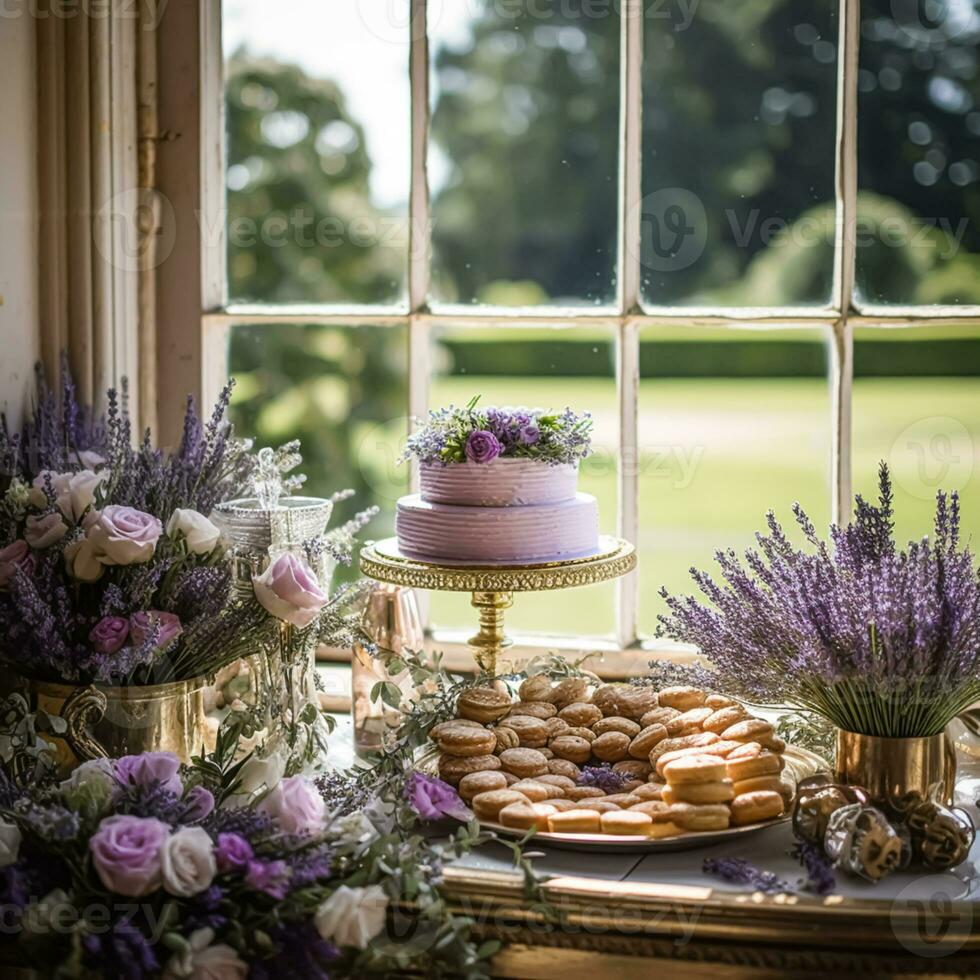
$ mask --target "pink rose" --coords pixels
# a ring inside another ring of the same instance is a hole
[[[27,517],[24,535],[27,542],[31,547],[38,550],[47,548],[60,541],[68,531],[68,527],[64,522],[60,513],[56,512],[52,512],[40,516],[32,515]]]
[[[16,571],[20,569],[30,572],[33,567],[33,558],[30,554],[27,542],[22,539],[18,539],[0,550],[0,589],[8,586]]]
[[[108,616],[100,620],[91,631],[88,638],[94,651],[105,654],[113,654],[122,648],[129,634],[129,621],[122,617]]]
[[[158,540],[163,532],[162,524],[156,517],[133,508],[119,505],[108,505],[101,513],[89,529],[88,536],[98,558],[104,565],[126,565],[149,561],[152,557]]]
[[[89,842],[94,867],[103,885],[113,893],[131,897],[148,895],[160,887],[162,880],[162,849],[169,836],[169,827],[158,819],[123,815],[115,815],[103,819],[97,831]]]
[[[311,568],[303,559],[287,551],[274,560],[263,574],[253,579],[253,589],[260,604],[272,615],[299,628],[306,627],[316,619],[317,615],[328,600],[328,596],[322,590]]]
[[[281,829],[288,834],[315,833],[322,829],[325,815],[325,802],[312,783],[301,775],[283,778],[260,804],[258,809],[269,814],[278,820]]]
[[[130,628],[133,645],[140,648],[155,626],[158,632],[155,649],[163,649],[169,646],[182,632],[182,626],[178,617],[174,614],[162,611],[151,610],[135,613],[130,619]]]
[[[120,757],[116,760],[114,772],[117,780],[125,785],[133,785],[143,787],[157,785],[164,790],[180,797],[183,793],[183,784],[179,774],[180,760],[174,753],[161,751]]]

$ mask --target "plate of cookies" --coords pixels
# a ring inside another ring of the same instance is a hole
[[[579,676],[557,681],[538,673],[523,680],[514,696],[504,684],[468,688],[459,695],[456,718],[434,725],[429,734],[433,747],[419,763],[456,787],[482,824],[506,836],[521,837],[534,830],[536,842],[577,849],[650,851],[696,848],[788,820],[798,780],[827,768],[826,762],[811,752],[786,744],[767,722],[730,697],[685,686],[657,689],[629,684],[601,684]]]

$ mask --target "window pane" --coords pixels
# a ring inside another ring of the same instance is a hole
[[[974,551],[980,544],[980,327],[901,330],[863,329],[856,331],[853,425],[854,467],[854,490],[876,499],[877,471],[879,461],[887,461],[893,475],[897,538],[903,542],[931,534],[937,490],[960,491],[964,539],[972,534]]]
[[[303,464],[297,469],[308,476],[303,492],[324,497],[349,486],[357,491],[356,497],[337,505],[334,527],[362,509],[376,503],[382,510],[363,535],[376,540],[393,534],[394,501],[408,490],[408,467],[395,465],[406,432],[407,378],[407,330],[401,327],[338,327],[270,325],[237,327],[232,330],[229,355],[230,372],[236,381],[230,416],[238,431],[254,437],[257,446],[277,446],[294,438],[302,441]],[[338,580],[357,577],[356,567],[338,570]]]
[[[438,302],[523,306],[609,303],[614,299],[618,144],[619,4],[576,5],[475,2],[431,4],[430,25],[433,107],[429,169],[432,198],[433,298]]]
[[[518,405],[592,412],[594,419],[593,444],[595,452],[580,465],[579,489],[598,498],[601,532],[614,533],[616,525],[616,460],[618,453],[618,415],[614,369],[613,341],[610,332],[592,329],[541,330],[460,328],[439,330],[433,340],[434,375],[430,391],[430,406],[464,405],[476,394],[484,405]],[[513,607],[507,614],[508,627],[513,631],[593,635],[611,634],[614,626],[614,587],[612,582],[586,588],[533,594],[515,594]],[[432,593],[431,618],[435,626],[472,628],[477,621],[468,596]]]
[[[858,298],[869,304],[980,304],[980,63],[980,4],[975,0],[927,0],[865,0],[862,5],[859,87],[859,197],[856,282]]]
[[[789,532],[793,524],[792,503],[800,501],[818,528],[827,529],[830,515],[830,420],[825,341],[817,330],[747,331],[694,331],[690,328],[655,328],[644,331],[641,338],[640,441],[640,629],[651,634],[665,605],[658,593],[663,584],[675,595],[698,591],[688,572],[691,566],[711,571],[715,550],[752,546],[755,531],[765,529],[765,513],[771,508]]]
[[[233,301],[337,303],[394,303],[404,295],[407,263],[407,205],[410,176],[410,140],[408,66],[408,0],[324,3],[319,0],[222,0],[226,79],[228,292]]]
[[[691,5],[659,4],[659,14],[645,17],[641,279],[644,302],[652,306],[682,304],[756,306],[828,303],[830,296],[833,257],[837,12],[836,0],[751,4],[704,0]]]

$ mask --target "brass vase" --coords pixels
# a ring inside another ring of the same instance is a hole
[[[882,803],[896,800],[914,790],[925,799],[946,804],[952,803],[956,772],[955,750],[945,733],[927,737],[897,738],[871,736],[837,729],[836,775],[839,782],[863,787],[874,801]]]
[[[63,718],[67,730],[62,737],[45,736],[55,744],[56,765],[61,773],[68,774],[82,762],[101,757],[111,758],[148,751],[171,751],[185,763],[204,749],[213,750],[213,737],[206,720],[205,696],[208,680],[202,677],[190,680],[136,687],[78,686],[32,680],[28,681],[31,704],[37,709]]]

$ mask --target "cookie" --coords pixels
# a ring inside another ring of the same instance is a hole
[[[436,724],[429,731],[427,736],[434,741],[438,741],[442,734],[452,728],[461,729],[471,729],[484,730],[484,726],[479,722],[466,719],[453,719]]]
[[[726,757],[733,751],[745,744],[732,740],[725,740],[721,740],[712,742],[706,747],[710,754],[722,757]]]
[[[454,786],[458,784],[462,777],[470,773],[491,770],[497,770],[501,768],[501,761],[497,756],[489,755],[464,757],[441,755],[438,764],[440,778]]]
[[[761,790],[747,793],[737,796],[731,803],[731,819],[733,824],[742,825],[773,818],[780,816],[784,810],[784,802],[782,796],[774,791]]]
[[[591,747],[590,742],[578,736],[572,735],[561,735],[549,741],[548,746],[553,752],[557,759],[566,759],[577,764],[586,763],[591,756]]]
[[[669,736],[665,725],[655,723],[643,728],[632,740],[629,747],[629,754],[633,757],[640,760],[648,760],[652,749]]]
[[[500,810],[505,806],[520,802],[528,803],[527,799],[519,793],[506,789],[478,793],[472,800],[472,807],[475,814],[480,820],[497,821]]]
[[[546,726],[549,739],[568,732],[571,726],[566,722],[556,716],[546,720]]]
[[[772,791],[777,792],[785,798],[793,795],[792,788],[777,775],[761,775],[740,780],[734,784],[733,791],[736,796],[755,791]]]
[[[554,754],[551,749],[545,745],[543,746],[537,746],[536,750],[540,752],[545,758],[549,760],[553,758]]]
[[[678,836],[684,832],[683,828],[674,822],[672,818],[672,812],[673,808],[668,806],[664,809],[653,810],[652,808],[646,810],[651,819],[651,826],[647,834],[652,838],[658,839]]]
[[[672,738],[668,737],[657,743],[648,755],[648,760],[652,766],[656,767],[658,760],[667,753],[681,749],[692,748],[705,748],[713,743],[721,740],[718,735],[708,732],[702,732]]]
[[[548,828],[552,833],[598,833],[600,829],[600,814],[594,810],[578,808],[556,813],[549,817]]]
[[[622,809],[615,804],[609,803],[602,797],[598,798],[585,798],[577,802],[576,806],[581,809],[589,809],[601,814],[607,812],[618,811]]]
[[[617,772],[623,773],[640,780],[645,780],[652,773],[652,768],[647,760],[627,759],[613,764],[613,770]]]
[[[592,701],[601,711],[604,717],[623,717],[637,721],[648,711],[658,706],[657,693],[651,688],[625,684],[609,684],[601,686],[593,695]]]
[[[578,802],[564,798],[551,797],[542,802],[548,805],[554,807],[557,811],[562,812],[579,808],[581,806]]]
[[[573,703],[583,701],[587,699],[589,684],[588,679],[581,677],[567,678],[554,686],[549,699],[560,708]]]
[[[726,803],[734,799],[733,783],[726,778],[711,782],[682,784],[667,784],[662,791],[662,800],[668,804],[680,803],[703,804],[713,804]]]
[[[777,774],[781,771],[782,765],[780,757],[763,749],[759,754],[737,757],[732,754],[726,759],[727,775],[736,783],[754,777]]]
[[[520,778],[512,773],[500,769],[506,780],[508,788],[509,787],[518,782]]]
[[[581,774],[581,770],[579,766],[569,760],[556,757],[548,760],[548,772],[555,775],[564,776],[575,782]]]
[[[588,727],[594,724],[603,717],[601,710],[595,704],[578,701],[567,705],[558,712],[558,717],[565,721],[572,727]]]
[[[482,728],[447,728],[438,736],[437,743],[440,750],[445,754],[460,757],[487,755],[493,754],[496,744],[496,739],[492,731]]]
[[[659,800],[647,800],[632,804],[628,809],[638,812],[645,813],[651,817],[669,811],[669,807],[667,803]]]
[[[576,737],[583,739],[591,744],[597,736],[591,728],[585,727],[571,727],[563,734]]]
[[[499,726],[491,730],[494,734],[495,742],[494,753],[498,754],[508,748],[517,748],[520,744],[520,740],[517,732],[510,728]]]
[[[658,697],[658,702],[660,707],[671,707],[683,712],[702,706],[705,701],[706,695],[702,690],[689,686],[673,686],[660,690]]]
[[[611,763],[621,761],[627,756],[630,748],[630,739],[628,735],[617,731],[607,731],[596,738],[591,745],[591,752],[599,760]]]
[[[478,794],[507,788],[507,781],[503,772],[495,770],[485,770],[466,774],[460,779],[458,789],[459,795],[465,800],[470,801]]]
[[[597,722],[593,724],[592,729],[597,736],[610,732],[619,732],[626,735],[631,739],[640,733],[642,727],[635,721],[621,717],[614,716],[601,718]]]
[[[666,781],[663,773],[666,765],[676,759],[693,755],[703,755],[711,751],[711,747],[706,748],[697,746],[684,749],[679,749],[665,754],[658,759],[655,769],[656,778],[661,781]]]
[[[703,722],[713,713],[710,708],[698,707],[684,712],[668,722],[665,727],[669,736],[676,736],[694,733],[702,730]]]
[[[629,810],[625,811],[609,811],[600,815],[601,829],[603,834],[612,835],[637,836],[648,836],[648,832],[652,824],[652,818],[647,814],[642,812]]]
[[[504,717],[498,724],[498,728],[509,728],[517,734],[520,746],[535,747],[546,744],[548,739],[548,732],[546,723],[543,719],[522,715]]]
[[[561,775],[549,773],[535,777],[535,781],[552,787],[557,791],[552,795],[562,796],[566,790],[574,788],[577,785],[574,779]]]
[[[640,720],[641,727],[645,728],[655,724],[665,725],[671,720],[682,713],[676,709],[669,707],[656,707],[644,713]]]
[[[631,794],[624,792],[609,794],[604,797],[605,801],[613,804],[622,809],[630,798]]]
[[[740,706],[733,705],[721,708],[712,712],[705,720],[702,725],[703,730],[716,732],[720,735],[724,730],[749,717],[747,712]]]
[[[727,773],[725,759],[705,754],[693,754],[678,758],[666,763],[663,770],[663,774],[668,785],[674,785],[696,783],[706,783],[725,779]]]
[[[518,690],[519,696],[523,702],[550,702],[553,686],[549,677],[544,674],[536,674],[525,679],[521,684]]]
[[[556,791],[556,787],[541,783],[531,779],[522,779],[508,788],[516,792],[519,792],[532,802],[542,802],[550,797],[560,795]]]
[[[548,771],[548,760],[534,749],[521,747],[505,750],[499,757],[499,764],[507,771],[523,779],[532,778],[538,775],[545,775]]]
[[[555,716],[557,712],[556,706],[546,701],[528,702],[521,701],[515,704],[508,713],[508,717],[519,716],[529,716],[544,720]]]
[[[461,718],[486,723],[494,721],[502,717],[511,709],[511,699],[507,695],[493,688],[485,687],[473,687],[465,690],[459,696],[457,704],[457,712]]]
[[[576,785],[573,789],[567,789],[565,792],[565,797],[574,800],[581,800],[605,797],[604,791],[596,787]]]
[[[725,707],[734,706],[738,704],[734,699],[724,695],[714,693],[706,696],[705,701],[705,706],[710,707],[714,710],[718,710]]]
[[[754,741],[759,742],[760,738],[767,738],[775,734],[772,725],[765,721],[755,718],[747,718],[735,723],[721,732],[722,739],[744,742]]]
[[[730,825],[731,816],[728,806],[721,804],[699,804],[677,803],[671,806],[668,812],[669,818],[673,823],[685,830],[693,832],[700,832],[726,829]]]
[[[547,830],[548,818],[558,813],[554,807],[541,803],[516,802],[503,807],[498,814],[498,822],[507,827],[524,830]]]
[[[631,790],[632,795],[639,797],[642,800],[658,800],[662,799],[662,792],[665,784],[658,782],[647,782]]]

